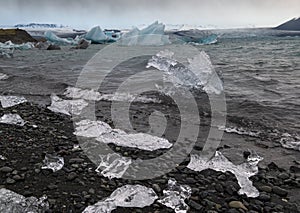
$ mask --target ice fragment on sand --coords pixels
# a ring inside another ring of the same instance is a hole
[[[185,201],[187,199],[191,196],[192,191],[190,186],[186,185],[178,185],[175,180],[170,179],[168,182],[168,188],[164,190],[163,191],[164,196],[162,199],[158,200],[158,202],[170,208],[174,209],[176,213],[185,213],[187,212],[189,208]]]
[[[147,68],[152,67],[164,72],[168,78],[174,85],[178,87],[182,85],[193,88],[201,88],[208,93],[212,93],[219,94],[223,91],[223,86],[221,81],[218,77],[211,63],[208,55],[203,51],[191,59],[188,59],[189,64],[188,67],[178,67],[176,62],[173,58],[174,53],[168,50],[165,50],[160,52],[154,56],[148,61]]]
[[[99,165],[96,170],[96,172],[98,172],[102,174],[104,176],[110,178],[108,179],[117,178],[121,178],[124,174],[132,162],[130,158],[123,157],[116,153],[112,153],[114,154],[101,155],[99,156],[101,159],[101,161]]]
[[[282,146],[283,147],[287,149],[291,149],[295,150],[300,151],[300,137],[298,136],[293,137],[293,136],[287,133],[285,133],[282,135],[282,139],[281,137],[280,142]]]
[[[91,41],[92,43],[96,43],[100,44],[103,43],[116,41],[119,38],[117,37],[115,38],[111,36],[108,36],[111,34],[106,35],[102,30],[100,27],[101,26],[97,26],[93,28],[88,32],[84,35],[84,37],[85,39]]]
[[[156,22],[141,30],[140,31],[137,27],[127,33],[123,35],[120,41],[120,44],[128,46],[141,45],[159,45],[157,46],[163,45],[170,44],[169,36],[165,35],[164,34],[165,25],[156,21]]]
[[[26,122],[19,116],[21,115],[15,114],[4,114],[0,119],[0,123],[7,124],[11,124],[15,125],[24,126]]]
[[[49,41],[57,44],[67,45],[71,45],[76,44],[79,42],[75,40],[70,38],[70,39],[65,38],[61,38],[56,35],[51,31],[46,31],[44,34],[45,38]]]
[[[132,134],[128,134],[122,131],[118,130],[118,131],[114,130],[114,131],[100,135],[97,139],[99,141],[108,144],[112,143],[118,146],[128,147],[142,149],[140,150],[152,151],[160,149],[168,149],[172,147],[172,144],[166,139],[151,135],[142,133]]]
[[[245,194],[249,197],[259,197],[259,192],[253,185],[251,180],[249,180],[250,177],[255,175],[258,171],[258,167],[257,165],[263,158],[259,156],[255,153],[250,154],[247,159],[247,161],[239,165],[235,165],[226,158],[222,153],[217,151],[215,154],[215,156],[209,159],[204,156],[195,155],[191,155],[191,160],[187,167],[195,171],[202,171],[207,169],[211,169],[222,172],[226,172],[229,171],[235,175],[241,188],[239,191],[239,194]]]
[[[109,213],[118,207],[133,207],[142,208],[148,206],[149,206],[154,203],[154,201],[158,198],[156,194],[153,189],[145,187],[146,186],[136,185],[125,185],[115,190],[110,196],[102,201],[100,201],[93,205],[87,207],[83,212],[84,213]]]
[[[91,89],[92,90],[78,88],[74,87],[68,87],[65,92],[64,95],[69,98],[78,99],[91,100],[96,101],[101,100],[101,95],[100,93],[96,91]]]
[[[102,134],[113,131],[112,130],[111,128],[107,123],[100,121],[82,120],[81,121],[76,123],[75,131],[74,134],[78,136],[95,138],[100,136]]]
[[[87,102],[81,99],[75,100],[64,100],[54,94],[52,94],[51,97],[51,106],[48,107],[48,109],[54,112],[62,113],[68,115],[72,115],[72,114],[76,115],[80,115],[82,111],[88,104]]]
[[[33,213],[40,213],[45,212],[50,209],[49,208],[49,203],[45,200],[47,200],[47,196],[40,197],[42,198],[30,197],[26,198],[23,196],[7,189],[3,188],[1,189],[0,190],[0,212],[3,213]]]
[[[0,156],[0,160],[6,160],[7,158],[5,156],[1,155]]]
[[[43,169],[50,169],[54,172],[58,171],[63,168],[64,164],[64,159],[63,157],[55,156],[57,155],[46,154],[45,157],[44,161],[43,159],[44,166],[40,167]]]
[[[9,78],[8,75],[1,73],[0,74],[0,80],[5,80]],[[1,53],[0,52],[0,54],[1,54]]]
[[[28,50],[34,48],[34,44],[30,42],[25,43],[21,44],[15,44],[10,41],[6,41],[8,42],[2,43],[0,41],[0,50],[8,50],[12,49],[15,50],[13,49],[24,50]]]
[[[2,107],[5,108],[11,107],[19,104],[27,102],[27,101],[24,97],[12,96],[0,96],[0,99]]]

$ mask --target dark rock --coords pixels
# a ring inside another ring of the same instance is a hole
[[[270,195],[269,195],[265,193],[260,193],[259,197],[257,198],[260,200],[264,202],[270,201],[271,198]]]
[[[4,166],[6,167],[1,167],[0,170],[0,172],[9,173],[13,171],[14,170],[10,167]]]
[[[67,178],[70,182],[71,181],[77,178],[77,174],[74,172],[72,172],[68,174]]]
[[[279,178],[285,180],[289,178],[289,174],[285,173],[280,173],[278,176]]]
[[[61,50],[61,47],[57,45],[53,44],[52,44],[48,46],[47,50]]]
[[[78,43],[78,45],[74,48],[77,49],[87,49],[90,44],[87,40],[83,39],[81,39]]]
[[[16,181],[15,180],[11,178],[7,178],[6,181],[7,184],[14,184]]]
[[[259,187],[260,190],[266,192],[270,193],[272,191],[272,187],[268,186],[263,186]]]
[[[287,190],[281,188],[277,186],[274,186],[272,189],[274,193],[280,196],[285,197],[287,196],[288,192],[289,191],[285,191]]]
[[[160,193],[162,191],[159,185],[157,184],[152,184],[152,188],[156,191],[154,192]]]
[[[200,211],[204,211],[204,207],[198,203],[192,200],[190,200],[188,204],[191,208],[198,210],[197,212]]]
[[[295,18],[293,19],[288,21],[280,25],[273,29],[281,30],[296,31],[300,31],[300,18]]]
[[[58,186],[54,184],[49,184],[47,187],[48,189],[53,190],[58,188]]]

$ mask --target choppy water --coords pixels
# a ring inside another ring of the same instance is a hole
[[[299,48],[300,42],[300,37],[287,37],[259,36],[256,32],[256,36],[224,36],[220,38],[218,43],[213,45],[197,46],[198,50],[205,50],[223,81],[226,96],[228,117],[231,125],[239,127],[243,125],[252,129],[267,131],[277,129],[281,132],[299,135],[300,122],[300,52]],[[0,81],[0,90],[2,94],[22,95],[35,102],[42,104],[49,104],[51,93],[63,94],[67,86],[74,86],[81,71],[86,62],[105,45],[94,45],[85,50],[69,50],[69,47],[64,47],[62,51],[49,51],[39,50],[17,51],[13,59],[0,59],[0,72],[9,75],[8,79]],[[121,82],[123,78],[140,69],[144,70],[149,58],[140,57],[132,59],[128,62],[116,67],[118,77],[112,76],[104,90],[108,92]],[[139,77],[142,85],[144,79],[151,79],[151,75]]]

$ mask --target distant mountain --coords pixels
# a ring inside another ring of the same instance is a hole
[[[16,28],[64,28],[66,27],[62,25],[52,24],[43,24],[35,23],[32,23],[28,24],[18,24],[13,26]]]
[[[300,16],[299,18],[295,18],[284,23],[274,28],[274,29],[281,30],[296,31],[300,31]]]

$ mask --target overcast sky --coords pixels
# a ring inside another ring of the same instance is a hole
[[[0,0],[1,5],[0,10],[0,25],[14,25],[14,24],[35,22],[42,23],[53,23],[67,25],[77,28],[89,28],[96,25],[104,27],[114,27],[123,28],[130,27],[135,25],[148,24],[156,20],[169,24],[212,25],[225,28],[234,27],[241,27],[254,25],[259,27],[268,26],[275,26],[294,17],[300,16],[300,0]]]

